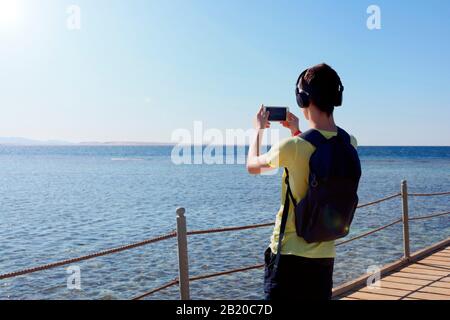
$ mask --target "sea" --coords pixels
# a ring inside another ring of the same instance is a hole
[[[188,231],[273,222],[280,205],[281,170],[272,175],[250,176],[244,166],[245,153],[235,152],[233,164],[192,164],[173,161],[173,146],[78,146],[0,146],[0,274],[37,266],[79,256],[170,233],[176,228],[176,207],[185,207]],[[176,239],[164,241],[106,256],[0,281],[0,299],[131,299],[173,280],[178,276]],[[401,180],[407,180],[409,192],[426,193],[450,191],[450,147],[363,147],[358,148],[363,170],[359,191],[360,204],[400,192]],[[269,244],[273,227],[232,232],[189,236],[188,241],[190,276],[198,276],[263,263],[263,253]],[[335,286],[402,257],[402,225],[398,224],[380,232],[338,247],[334,275]],[[190,286],[192,299],[229,299],[238,300],[263,298],[263,269],[258,269],[194,282]],[[349,238],[399,219],[402,215],[401,198],[357,210]],[[425,220],[411,221],[411,251],[416,251],[450,236],[450,215]],[[450,200],[448,196],[409,197],[409,209],[411,217],[449,211]],[[179,298],[178,287],[174,286],[150,296],[146,299],[175,299]]]

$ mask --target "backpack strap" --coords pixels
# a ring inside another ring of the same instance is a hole
[[[285,168],[285,173],[286,193],[285,200],[283,208],[282,218],[280,226],[278,241],[277,248],[277,252],[274,264],[274,273],[278,269],[279,261],[281,257],[282,239],[283,241],[286,226],[290,204],[290,200],[292,200],[294,207],[296,206],[296,202],[294,198],[290,187],[289,180],[289,172],[287,168]]]
[[[312,144],[316,149],[318,146],[327,142],[327,140],[319,131],[314,129],[311,129],[301,134],[300,137],[305,140]]]
[[[338,137],[339,137],[345,142],[349,144],[351,143],[351,139],[349,134],[344,130],[339,127],[337,127],[338,129]]]
[[[309,142],[315,147],[317,148],[319,145],[323,144],[328,141],[327,140],[319,131],[314,129],[311,129],[307,131],[300,135],[300,137]],[[351,143],[351,140],[350,136],[346,131],[339,127],[337,127],[337,136],[339,137],[345,142],[349,144]]]

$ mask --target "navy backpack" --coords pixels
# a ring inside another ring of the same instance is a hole
[[[291,199],[294,206],[296,231],[298,236],[302,237],[307,243],[329,241],[344,237],[348,234],[358,202],[357,190],[361,174],[361,168],[358,153],[351,143],[350,135],[339,127],[337,135],[329,139],[325,138],[319,131],[313,129],[303,133],[300,137],[309,142],[316,148],[309,161],[310,172],[309,177],[309,186],[306,195],[298,204],[293,196],[289,183],[289,172],[285,168],[286,176],[285,181],[287,185],[286,196],[280,230],[277,256],[279,256],[287,220],[288,213]]]

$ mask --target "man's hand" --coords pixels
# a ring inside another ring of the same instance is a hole
[[[289,112],[287,121],[282,121],[281,124],[286,128],[290,129],[292,135],[294,135],[300,132],[299,125],[299,120],[293,113]]]
[[[268,120],[269,116],[269,112],[265,112],[264,110],[264,106],[262,105],[255,118],[254,123],[254,128],[257,130],[263,130],[270,127],[270,123]]]

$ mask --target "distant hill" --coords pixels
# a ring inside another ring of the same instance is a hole
[[[0,137],[0,145],[5,145],[28,146],[64,146],[69,145],[78,146],[76,145],[85,146],[170,146],[174,145],[173,143],[143,142],[123,141],[118,141],[100,142],[96,141],[75,143],[59,140],[46,140],[48,141],[36,140],[19,137]]]
[[[26,146],[47,145],[73,145],[73,143],[65,141],[54,140],[50,140],[44,141],[30,139],[19,137],[0,137],[0,145],[13,145]]]
[[[123,141],[117,141],[101,142],[93,141],[91,142],[82,142],[78,143],[78,145],[87,146],[173,146],[174,144],[175,143],[154,142],[143,142]]]

